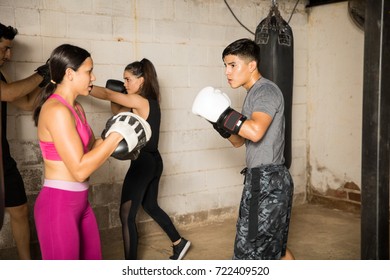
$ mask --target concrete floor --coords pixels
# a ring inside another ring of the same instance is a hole
[[[320,205],[305,204],[293,207],[289,238],[289,247],[297,260],[355,260],[360,259],[360,218],[359,214],[346,212],[334,209],[330,209]],[[231,260],[235,233],[235,224],[236,220],[232,218],[224,221],[187,228],[179,228],[180,233],[187,239],[191,241],[192,245],[185,258],[191,260]],[[162,231],[155,234],[140,237],[139,254],[139,258],[143,260],[167,260],[172,253],[170,241]],[[120,238],[112,236],[110,244],[103,244],[103,255],[104,259],[123,259],[123,253],[122,242]]]

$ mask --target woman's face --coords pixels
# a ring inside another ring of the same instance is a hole
[[[144,78],[142,77],[137,77],[134,75],[129,71],[124,71],[124,85],[126,89],[128,94],[139,94],[140,92],[140,90],[144,81]]]
[[[74,78],[76,82],[78,94],[86,96],[89,95],[89,94],[92,89],[93,83],[96,79],[96,78],[92,71],[93,69],[93,62],[92,58],[88,57],[80,66],[77,71],[73,72],[75,73]]]

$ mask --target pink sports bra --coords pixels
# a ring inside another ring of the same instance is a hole
[[[55,98],[70,109],[74,116],[76,120],[76,129],[79,135],[83,145],[84,153],[88,152],[88,145],[92,136],[92,133],[89,125],[84,115],[82,121],[80,118],[72,106],[71,106],[60,96],[56,94],[52,94],[49,98]],[[58,161],[62,161],[62,160],[57,151],[53,142],[49,142],[39,141],[40,146],[43,158],[49,160]]]

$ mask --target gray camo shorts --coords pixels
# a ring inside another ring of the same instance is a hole
[[[240,260],[272,260],[279,259],[285,255],[292,207],[293,191],[294,187],[292,178],[287,168],[283,165],[265,165],[258,168],[247,169],[245,173],[245,179],[236,228],[236,234],[233,259]]]

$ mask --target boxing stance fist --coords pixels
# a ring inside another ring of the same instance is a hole
[[[117,159],[123,160],[127,160],[129,159],[133,160],[137,158],[141,149],[147,144],[151,136],[151,130],[150,126],[144,119],[137,115],[133,113],[129,112],[123,112],[113,116],[107,121],[106,126],[102,133],[102,139],[105,139],[112,132],[117,132],[121,134],[124,138],[118,145],[116,149],[111,156]]]
[[[204,87],[198,94],[195,99],[193,103],[192,111],[193,113],[202,117],[213,123],[213,127],[220,133],[222,137],[227,138],[231,135],[228,134],[238,134],[240,129],[246,118],[245,116],[230,107],[231,102],[228,96],[224,93],[219,90],[212,87]]]
[[[108,79],[110,80],[107,80],[106,85],[105,87],[114,91],[119,92],[125,94],[127,94],[126,88],[124,87],[124,83],[121,81],[112,79]]]

